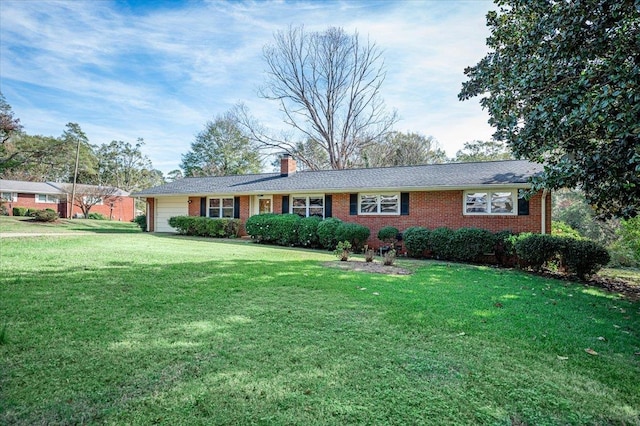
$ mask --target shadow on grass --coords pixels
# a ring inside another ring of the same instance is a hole
[[[429,265],[410,279],[331,270],[320,266],[317,260],[291,260],[285,250],[268,260],[224,257],[212,261],[180,262],[169,257],[146,264],[123,259],[94,266],[49,266],[33,272],[6,270],[3,274],[3,310],[7,323],[7,344],[0,346],[4,371],[0,379],[0,423],[15,424],[61,423],[180,423],[187,419],[196,423],[221,424],[316,424],[322,418],[333,424],[416,424],[435,419],[437,423],[504,423],[511,415],[532,424],[549,423],[632,423],[638,419],[635,367],[620,350],[633,344],[614,348],[602,370],[592,358],[576,365],[557,361],[558,349],[573,360],[585,354],[580,334],[600,332],[597,322],[617,318],[608,306],[583,308],[574,319],[544,301],[553,297],[561,305],[598,301],[590,295],[567,296],[563,288],[546,290],[550,281],[453,265]],[[584,401],[603,401],[595,409]],[[569,345],[581,345],[568,354]]]

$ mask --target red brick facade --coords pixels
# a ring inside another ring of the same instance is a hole
[[[354,222],[368,227],[371,232],[371,237],[368,243],[373,246],[377,246],[381,244],[377,239],[377,233],[382,227],[391,226],[398,228],[401,232],[412,226],[420,226],[432,229],[439,227],[448,227],[452,229],[457,229],[463,227],[473,227],[485,229],[494,232],[505,230],[516,232],[530,232],[541,233],[543,224],[542,211],[543,198],[542,193],[538,193],[529,200],[529,215],[468,215],[463,213],[464,199],[464,190],[450,190],[446,191],[417,191],[409,193],[409,215],[350,215],[350,193],[325,194],[332,195],[332,216],[346,222]],[[244,223],[250,216],[250,195],[240,196],[240,220]],[[547,194],[544,201],[546,214],[544,228],[545,233],[551,233],[551,196]],[[190,216],[200,216],[200,197],[190,197],[188,211]],[[273,195],[273,213],[282,213],[283,195]],[[148,205],[153,206],[154,199],[147,199]],[[244,225],[241,230],[241,235],[245,234]]]
[[[135,216],[135,212],[134,199],[130,197],[117,196],[101,205],[95,205],[90,209],[90,213],[98,213],[111,220],[126,221],[132,221]],[[27,193],[17,193],[17,201],[8,201],[3,204],[7,209],[9,215],[13,215],[13,207],[22,207],[41,210],[47,209],[51,209],[57,212],[61,218],[69,218],[69,205],[65,200],[58,203],[45,203],[36,201],[37,194]],[[72,216],[82,215],[82,211],[79,206],[73,205]]]

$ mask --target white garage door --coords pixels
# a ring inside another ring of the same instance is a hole
[[[174,228],[170,227],[168,223],[168,219],[174,216],[184,216],[188,215],[188,197],[165,197],[156,199],[156,216],[155,232],[177,232]]]

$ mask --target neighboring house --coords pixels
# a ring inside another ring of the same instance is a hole
[[[13,214],[13,207],[23,207],[41,210],[49,208],[54,210],[63,218],[69,217],[69,204],[71,199],[72,185],[63,183],[49,182],[37,182],[6,180],[0,180],[0,198],[9,215]],[[76,188],[76,199],[92,205],[89,213],[98,213],[113,220],[126,221],[132,221],[134,217],[134,199],[130,197],[128,193],[117,188],[107,189],[98,186],[78,184]],[[81,208],[74,203],[72,216],[77,217],[83,215]]]
[[[542,166],[528,161],[506,161],[444,164],[400,167],[296,172],[296,161],[286,155],[281,161],[281,173],[211,177],[186,178],[131,194],[147,200],[147,229],[151,232],[176,232],[168,223],[169,217],[182,215],[239,218],[243,222],[252,215],[263,213],[294,213],[303,216],[333,217],[367,226],[371,231],[370,243],[375,244],[378,230],[385,226],[394,226],[402,231],[411,226],[460,228],[465,227],[477,227],[492,231],[509,230],[516,232],[551,233],[551,202],[548,192],[539,192],[527,200],[519,196],[519,190],[530,188],[528,178],[542,171]]]

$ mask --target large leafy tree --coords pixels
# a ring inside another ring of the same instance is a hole
[[[9,141],[13,135],[20,133],[22,126],[19,119],[15,117],[11,107],[6,100],[1,91],[0,93],[0,144],[3,145]]]
[[[184,177],[201,176],[218,176],[257,173],[261,171],[261,159],[249,136],[238,126],[237,121],[233,114],[229,112],[206,123],[204,130],[197,135],[195,140],[191,145],[191,150],[182,156],[182,161],[180,166],[184,171]]]
[[[513,159],[513,155],[509,149],[504,143],[490,140],[491,141],[487,141],[476,140],[471,142],[465,142],[463,149],[457,151],[455,159],[456,162],[471,162],[494,161]]]
[[[290,132],[280,137],[270,136],[246,120],[253,137],[265,148],[288,153],[295,157],[310,169],[326,168],[324,164],[317,164],[315,160],[326,157],[328,168],[343,169],[351,166],[354,159],[363,148],[382,139],[396,120],[396,112],[387,112],[379,92],[386,76],[381,51],[373,42],[359,38],[358,33],[348,34],[341,28],[332,27],[322,32],[306,32],[303,27],[291,27],[287,30],[276,32],[274,43],[263,48],[267,69],[266,80],[258,95],[277,103]],[[324,151],[325,155],[317,155],[318,150]],[[306,141],[301,148],[300,141]]]
[[[98,178],[96,184],[112,186],[131,192],[142,189],[159,185],[165,182],[159,171],[153,169],[151,161],[147,156],[143,154],[141,149],[144,143],[143,139],[139,138],[135,144],[122,141],[113,141],[108,144],[103,144],[95,150],[98,163]]]
[[[363,149],[360,154],[360,161],[364,167],[382,167],[416,165],[443,163],[447,161],[446,153],[438,145],[437,141],[431,136],[427,137],[417,133],[389,132],[382,142],[370,145]]]
[[[486,42],[491,51],[476,65],[465,70],[468,77],[458,97],[463,100],[482,95],[481,104],[490,113],[490,122],[496,129],[494,139],[508,143],[515,156],[546,164],[544,174],[534,181],[534,188],[579,187],[601,217],[634,217],[640,209],[640,6],[637,0],[583,0],[579,1],[531,0],[497,0],[498,10],[489,12],[486,19],[492,33]]]

